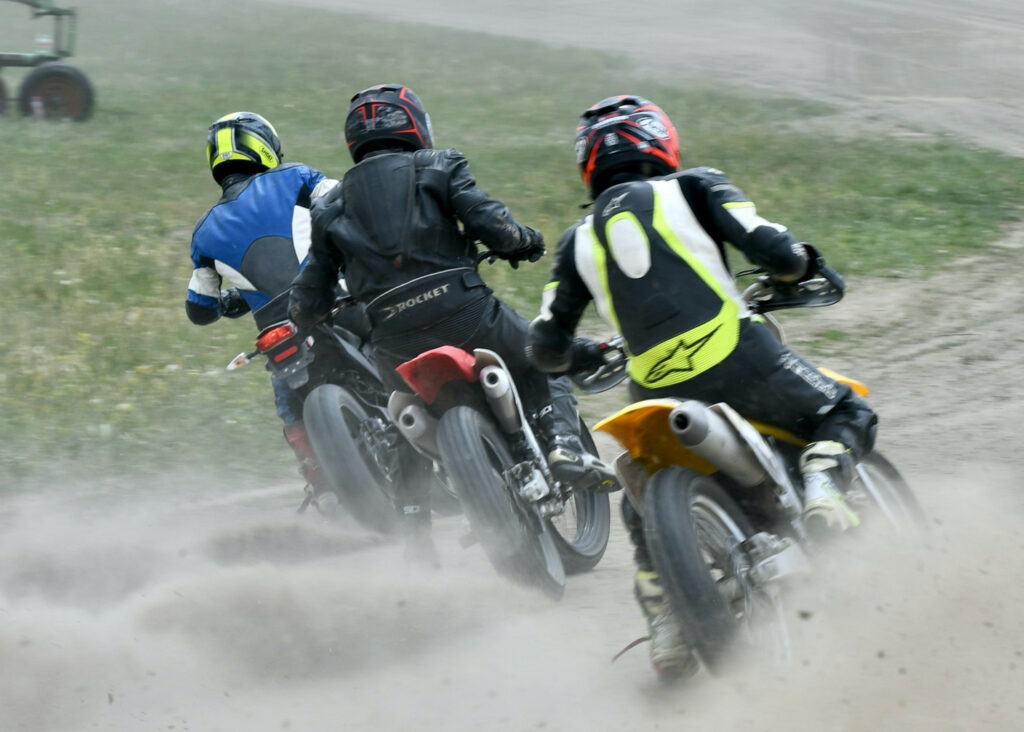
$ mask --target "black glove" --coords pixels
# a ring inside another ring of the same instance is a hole
[[[845,288],[842,276],[827,264],[823,256],[814,246],[803,243],[809,260],[806,270],[795,283],[790,283],[789,287],[794,288],[799,284],[812,279],[821,278],[825,279],[831,286],[842,294]]]
[[[523,261],[527,261],[532,263],[537,261],[546,254],[546,248],[544,243],[543,236],[541,232],[531,227],[523,226],[523,235],[524,243],[516,250],[511,254],[506,257],[513,269],[518,269],[519,262]]]
[[[290,292],[288,307],[288,316],[300,329],[307,330],[327,317],[333,309],[333,292],[329,290],[325,292],[293,285]]]
[[[816,275],[824,270],[827,266],[824,258],[816,248],[806,243],[803,243],[809,261],[806,271],[798,280],[802,282],[812,278]]]
[[[569,373],[576,373],[596,369],[606,365],[604,355],[608,348],[607,344],[601,343],[588,338],[578,337],[573,340],[570,352],[571,358]]]
[[[784,273],[770,272],[769,277],[776,290],[784,292],[798,289],[799,283],[812,279],[825,265],[824,260],[816,248],[804,242],[799,242],[800,246],[804,249],[804,261],[802,271],[795,273]]]
[[[250,312],[250,307],[235,286],[226,290],[220,290],[219,302],[221,313],[224,317],[231,318],[238,318]]]

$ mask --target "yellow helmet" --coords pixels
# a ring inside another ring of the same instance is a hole
[[[234,172],[253,173],[271,169],[279,165],[282,159],[281,142],[273,126],[263,116],[250,112],[235,112],[219,118],[209,128],[207,137],[206,154],[213,176],[218,183],[228,174]]]

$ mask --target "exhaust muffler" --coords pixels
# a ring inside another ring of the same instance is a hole
[[[522,427],[520,414],[513,386],[507,372],[499,366],[489,365],[480,370],[479,379],[489,404],[502,430],[508,434],[518,433]]]
[[[432,457],[439,454],[436,439],[438,420],[419,404],[409,404],[402,409],[396,421],[396,425],[405,438],[422,452],[430,453]]]
[[[769,478],[767,471],[753,453],[744,439],[727,419],[712,407],[695,400],[683,401],[670,412],[669,423],[672,431],[683,446],[713,465],[741,486],[746,487],[758,486]]]

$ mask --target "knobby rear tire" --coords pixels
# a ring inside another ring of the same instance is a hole
[[[383,534],[394,534],[398,528],[398,516],[387,490],[387,478],[377,465],[360,431],[360,424],[369,418],[363,403],[347,390],[335,384],[321,384],[311,391],[303,403],[303,419],[315,455],[324,473],[334,490],[341,505],[346,508],[356,521],[364,527]]]
[[[491,563],[499,573],[516,581],[539,588],[552,597],[560,597],[565,585],[548,574],[544,553],[535,530],[514,497],[503,473],[515,464],[505,437],[494,423],[471,407],[457,406],[444,413],[437,429],[437,444],[446,473],[459,498],[473,531]]]
[[[677,614],[688,639],[710,673],[723,673],[743,622],[742,613],[724,597],[716,581],[729,576],[729,559],[736,545],[752,535],[752,528],[736,504],[710,477],[688,468],[673,466],[657,472],[648,482],[644,507],[644,531],[652,561],[673,609]]]

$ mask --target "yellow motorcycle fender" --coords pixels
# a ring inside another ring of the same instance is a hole
[[[870,393],[869,388],[863,383],[844,376],[830,369],[823,367],[817,368],[821,373],[838,382],[848,385],[856,393],[861,396],[865,396]]]
[[[594,426],[595,430],[606,432],[622,445],[632,460],[639,463],[649,475],[668,465],[680,465],[692,468],[708,475],[716,470],[709,462],[699,457],[683,446],[671,431],[666,428],[669,414],[680,402],[673,399],[653,399],[637,402],[602,420]]]

